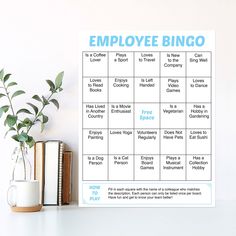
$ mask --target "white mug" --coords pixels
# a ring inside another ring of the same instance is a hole
[[[11,182],[11,186],[9,187],[7,196],[8,204],[12,207],[29,207],[38,206],[39,204],[39,181],[37,180],[23,181],[25,180],[15,180]]]

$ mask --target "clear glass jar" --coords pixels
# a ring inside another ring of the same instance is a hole
[[[26,143],[18,143],[20,144],[16,147],[15,148],[12,155],[12,169],[11,180],[31,180],[32,174],[32,167],[30,162],[28,158],[28,149],[25,144]]]

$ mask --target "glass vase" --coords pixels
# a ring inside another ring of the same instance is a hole
[[[25,144],[26,143],[19,143],[19,145],[15,147],[12,156],[12,169],[11,180],[23,180],[28,181],[26,180],[31,180],[32,174],[32,167],[30,162],[28,158],[28,149]]]

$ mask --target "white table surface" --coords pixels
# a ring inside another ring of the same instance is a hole
[[[183,236],[236,236],[236,201],[221,202],[217,202],[215,208],[79,208],[75,205],[59,207],[44,207],[42,211],[37,213],[12,213],[7,204],[2,201],[0,205],[0,235],[3,236],[46,236],[44,235],[57,236],[65,235],[72,236],[86,236],[99,235],[103,236],[110,235],[114,236],[123,235],[161,235],[170,236],[168,235]]]

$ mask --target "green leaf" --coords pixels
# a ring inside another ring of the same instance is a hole
[[[6,138],[7,134],[11,131],[15,131],[17,130],[13,127],[12,127],[5,133],[4,138]]]
[[[41,131],[42,133],[45,127],[45,125],[42,121],[41,124]]]
[[[36,115],[37,115],[38,111],[38,109],[35,105],[31,103],[27,103],[28,105],[32,107]]]
[[[48,122],[49,119],[48,116],[44,115],[42,115],[42,121],[44,124]]]
[[[9,106],[7,104],[6,106],[2,106],[0,109],[0,119],[2,117],[3,113],[5,113],[9,110]]]
[[[7,95],[3,94],[0,94],[0,98],[5,97]]]
[[[4,124],[5,127],[7,124],[7,119],[5,119]]]
[[[35,142],[35,141],[32,136],[28,136],[28,140],[26,142],[29,147],[30,148],[34,146]]]
[[[8,88],[12,86],[14,86],[18,84],[16,82],[12,82],[8,84],[7,87]]]
[[[18,110],[16,114],[22,113],[33,114],[27,109],[22,109]]]
[[[34,95],[32,98],[40,102],[42,102],[41,98],[37,95]]]
[[[11,138],[18,142],[19,142],[18,137],[18,135],[13,135]]]
[[[48,100],[43,96],[42,95],[43,101],[43,103],[45,106],[49,104]]]
[[[46,81],[50,87],[50,91],[54,91],[55,90],[55,86],[53,82],[50,80],[46,80]]]
[[[22,94],[24,94],[26,93],[22,90],[18,90],[20,91],[16,91],[12,96],[11,99],[13,99],[13,98]]]
[[[21,142],[26,142],[28,139],[28,135],[26,133],[22,132],[19,136],[18,134],[18,140]]]
[[[15,125],[17,120],[17,116],[14,116],[9,114],[8,116],[7,114],[6,120],[6,124],[10,127],[14,126]]]
[[[2,108],[5,113],[9,110],[9,105],[6,105],[0,108],[1,110]]]
[[[33,123],[29,118],[25,118],[23,122],[23,124],[27,127],[31,126]]]
[[[59,92],[63,91],[63,88],[59,88]]]
[[[57,108],[58,110],[59,108],[59,104],[57,100],[55,99],[51,99],[50,102],[52,102]]]
[[[11,74],[6,74],[4,77],[3,82],[4,80],[4,83],[10,78]]]
[[[25,127],[27,126],[23,123],[18,123],[17,128],[18,131],[24,127]]]
[[[62,85],[62,81],[64,76],[64,72],[63,71],[59,73],[56,78],[55,83],[56,89],[60,88]]]
[[[3,68],[0,72],[0,80],[2,81],[4,74],[4,70]]]

